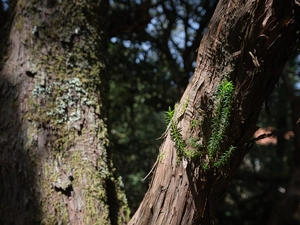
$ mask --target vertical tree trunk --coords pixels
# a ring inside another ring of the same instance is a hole
[[[215,216],[217,204],[237,169],[241,161],[250,148],[254,141],[249,141],[256,129],[255,124],[263,102],[272,90],[288,57],[291,52],[296,41],[296,33],[299,28],[299,20],[294,16],[300,13],[298,3],[291,1],[265,0],[255,1],[220,1],[212,18],[207,31],[200,45],[195,73],[180,102],[173,112],[168,113],[171,118],[160,152],[150,186],[139,208],[129,223],[131,225],[178,224],[212,224]]]
[[[5,62],[0,73],[1,114],[0,119],[0,220],[1,224],[119,224],[127,222],[128,214],[125,199],[118,180],[115,175],[109,150],[110,143],[108,138],[106,105],[107,91],[107,79],[105,75],[105,62],[107,39],[105,18],[107,14],[108,1],[50,1],[37,1],[27,0],[17,2],[9,38],[9,45]]]

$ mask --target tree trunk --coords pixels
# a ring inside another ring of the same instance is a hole
[[[105,75],[107,35],[105,18],[108,10],[108,1],[37,1],[28,0],[17,2],[9,38],[9,43],[6,56],[1,57],[5,60],[0,72],[0,108],[1,112],[0,121],[0,224],[124,224],[129,216],[124,195],[111,160],[107,124],[106,100],[107,96],[107,79]]]
[[[210,22],[207,32],[203,38],[198,51],[197,64],[194,75],[175,111],[168,111],[170,123],[166,132],[164,141],[161,147],[150,186],[139,208],[129,223],[131,225],[178,224],[213,224],[217,205],[232,177],[238,168],[242,159],[252,146],[255,140],[249,140],[257,128],[255,124],[263,103],[272,90],[297,40],[296,33],[299,28],[299,18],[294,17],[300,13],[298,1],[258,0],[256,1],[220,1]]]

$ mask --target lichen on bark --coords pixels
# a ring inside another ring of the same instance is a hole
[[[13,41],[19,48],[13,50],[11,60],[16,59],[15,66],[14,71],[22,76],[19,82],[20,90],[24,90],[23,110],[21,116],[27,128],[26,132],[28,139],[26,143],[30,157],[36,166],[36,172],[37,181],[34,187],[40,195],[40,212],[39,219],[42,224],[118,224],[114,221],[119,220],[121,224],[128,220],[128,210],[123,190],[119,187],[120,183],[116,181],[109,187],[115,189],[117,193],[111,194],[107,186],[108,180],[113,180],[117,178],[112,162],[108,135],[106,106],[107,82],[105,73],[106,35],[105,13],[107,13],[107,1],[54,1],[43,2],[30,0],[17,2],[13,29],[17,34]],[[19,49],[21,49],[21,57],[17,56]]]

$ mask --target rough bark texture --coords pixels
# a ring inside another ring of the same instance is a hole
[[[9,39],[7,55],[2,57],[6,60],[0,72],[0,165],[0,224],[124,224],[128,216],[126,203],[110,158],[106,108],[107,80],[105,73],[105,61],[107,38],[105,17],[107,13],[108,1],[32,1],[17,1]]]
[[[207,32],[203,38],[198,51],[197,66],[193,77],[176,109],[160,151],[150,186],[139,208],[129,223],[131,225],[178,224],[213,224],[218,201],[224,194],[227,186],[243,158],[250,148],[254,141],[249,141],[256,129],[255,124],[263,103],[272,90],[277,81],[285,63],[293,48],[297,38],[296,33],[299,28],[299,18],[294,17],[300,13],[298,3],[291,1],[265,0],[249,1],[225,1],[220,1],[210,22]],[[222,94],[220,90],[221,84],[231,81],[234,87],[234,92],[229,106],[230,117],[222,116],[217,121],[218,111],[222,111]],[[226,132],[216,145],[217,149],[212,155],[210,146],[218,132],[224,128]],[[228,152],[232,149],[228,162],[218,165],[223,156]],[[176,134],[175,131],[180,131],[180,135]]]

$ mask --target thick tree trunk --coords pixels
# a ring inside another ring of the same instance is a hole
[[[105,69],[106,44],[107,38],[105,18],[107,14],[108,1],[17,1],[12,27],[9,36],[9,45],[5,62],[0,73],[1,114],[0,119],[0,224],[123,224],[128,216],[124,195],[116,178],[110,156],[107,126],[106,100],[107,96]]]
[[[263,103],[272,90],[277,81],[281,71],[293,48],[297,38],[296,33],[299,28],[299,18],[294,18],[299,12],[299,3],[291,1],[265,0],[255,1],[220,1],[212,18],[207,31],[200,45],[195,73],[181,100],[174,113],[162,145],[150,186],[139,208],[129,223],[131,225],[170,224],[175,225],[186,224],[212,224],[215,214],[218,201],[223,195],[228,184],[239,166],[241,161],[250,148],[254,141],[249,141],[256,129],[255,124]]]

